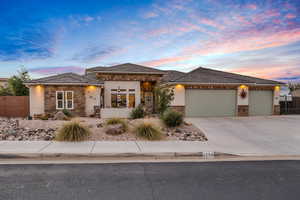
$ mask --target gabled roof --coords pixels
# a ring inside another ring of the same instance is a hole
[[[29,85],[36,84],[46,84],[57,85],[55,84],[62,85],[100,85],[104,83],[100,81],[91,75],[87,76],[86,75],[82,76],[74,73],[63,73],[65,74],[61,74],[47,77],[33,80],[25,82]]]
[[[185,75],[186,73],[174,70],[167,70],[165,75],[163,76],[162,80],[163,82],[167,82],[175,80]]]
[[[187,73],[181,77],[171,81],[170,82],[192,83],[209,84],[244,84],[269,84],[273,85],[280,84],[284,84],[284,83],[276,81],[271,80],[263,79],[237,74],[226,72],[211,69],[200,67],[199,67],[194,70],[188,73]]]
[[[166,72],[162,70],[160,70],[153,68],[135,64],[129,63],[124,63],[126,64],[121,64],[108,67],[101,66],[97,67],[89,68],[85,71],[89,72],[93,72],[110,73],[124,73],[129,74],[127,73],[136,74],[165,74]]]

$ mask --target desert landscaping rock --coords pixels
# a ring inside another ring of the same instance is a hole
[[[143,121],[150,122],[161,128],[164,135],[163,140],[168,140],[199,141],[206,141],[207,139],[200,129],[199,129],[192,124],[185,124],[185,123],[178,127],[172,128],[165,127],[161,122],[159,118],[155,117],[143,119],[128,120],[128,130],[124,132],[122,128],[113,126],[115,127],[106,134],[107,128],[108,127],[104,125],[106,120],[98,118],[73,118],[72,120],[81,122],[84,125],[89,128],[92,134],[88,138],[88,140],[93,141],[128,141],[145,140],[137,137],[133,130],[135,126]],[[60,120],[35,120],[13,119],[0,118],[0,140],[22,141],[27,140],[39,140],[50,141],[54,139],[56,131],[64,125],[62,124],[68,123],[68,121]]]
[[[44,129],[40,128],[36,128],[20,127],[19,124],[19,120],[11,119],[0,119],[0,140],[18,141],[29,140],[53,140],[55,136],[55,133],[56,129],[52,128],[48,128]]]
[[[60,111],[55,114],[53,119],[56,120],[66,120],[69,118],[61,111]]]

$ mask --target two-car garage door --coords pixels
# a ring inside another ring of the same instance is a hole
[[[237,98],[237,90],[213,90],[191,89],[186,89],[185,94],[185,113],[186,117],[219,117],[236,116]],[[273,91],[269,90],[249,90],[249,116],[272,115],[273,109]]]
[[[212,90],[190,89],[186,89],[186,108],[185,113],[187,117],[213,117],[220,116],[218,117],[224,116],[222,117],[229,116],[235,116],[236,110],[236,100],[237,96],[236,94],[236,90]]]

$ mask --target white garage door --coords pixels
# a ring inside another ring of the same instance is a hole
[[[249,115],[254,116],[261,116],[272,115],[273,113],[273,91],[269,90],[250,90],[249,95]]]
[[[214,117],[235,116],[236,114],[236,101],[237,97],[236,94],[236,90],[211,90],[191,89],[186,89],[186,108],[185,112],[187,117]]]

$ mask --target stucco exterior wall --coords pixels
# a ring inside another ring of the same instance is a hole
[[[127,89],[125,90],[131,89],[135,89],[135,105],[138,106],[141,102],[140,83],[139,81],[105,81],[104,84],[104,103],[106,108],[110,108],[111,106],[111,89],[119,89],[117,88],[123,89]],[[128,104],[128,96],[127,94],[127,106]]]
[[[101,118],[105,118],[103,119],[116,117],[121,118],[128,118],[130,117],[130,113],[132,110],[132,108],[104,108],[100,110],[101,114]]]
[[[99,87],[93,86],[89,86],[85,88],[85,94],[86,102],[85,111],[87,116],[94,114],[94,106],[100,106],[100,100],[101,88]]]
[[[33,116],[36,114],[44,114],[44,92],[45,90],[43,86],[32,86],[29,88],[30,92],[30,115]]]
[[[274,89],[273,96],[274,94],[273,99],[274,97],[273,101],[273,105],[276,106],[280,105],[280,87],[278,86],[277,85]]]
[[[174,91],[174,99],[171,103],[171,106],[185,106],[185,87],[182,85],[175,85],[177,86],[173,87]]]

